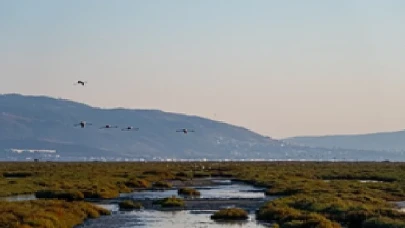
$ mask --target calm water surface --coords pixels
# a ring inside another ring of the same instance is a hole
[[[163,211],[151,210],[129,211],[119,211],[118,204],[95,204],[112,211],[112,216],[103,216],[97,219],[88,220],[83,224],[76,227],[79,228],[129,228],[133,227],[137,228],[141,227],[160,228],[201,228],[205,227],[214,228],[236,228],[240,227],[247,228],[271,227],[269,224],[258,223],[255,219],[255,215],[251,213],[248,221],[242,222],[227,223],[221,222],[215,222],[209,218],[216,211],[192,211],[188,210],[182,211]],[[232,184],[221,185],[197,188],[201,193],[201,198],[265,198],[264,192],[249,192],[252,190],[257,190],[259,189],[249,185],[236,183]],[[146,191],[123,194],[120,197],[131,197],[135,199],[140,198],[159,198],[177,195],[177,190],[169,190],[165,191]],[[29,194],[27,195],[22,195],[6,197],[1,197],[0,200],[13,201],[36,200],[35,194]]]
[[[130,211],[120,211],[117,204],[104,205],[102,204],[96,204],[112,211],[112,216],[104,216],[100,218],[88,221],[78,227],[79,228],[136,228],[140,227],[161,228],[201,228],[205,227],[214,228],[236,228],[240,227],[247,228],[271,227],[269,225],[258,223],[255,219],[255,215],[251,213],[248,221],[231,223],[215,222],[209,218],[216,211],[192,211],[188,210],[180,211],[162,211],[152,210]],[[201,198],[228,198],[232,197],[255,198],[265,198],[264,192],[248,192],[259,189],[249,185],[239,184],[233,184],[231,185],[220,185],[207,188],[198,188],[201,193]],[[123,197],[142,198],[146,197],[151,198],[158,198],[177,195],[177,190],[169,190],[167,191],[147,191],[124,194],[120,195]]]
[[[29,194],[25,195],[20,195],[4,197],[0,197],[0,200],[8,201],[12,202],[13,201],[22,201],[35,200],[37,199],[34,194]]]
[[[270,225],[260,224],[255,221],[254,214],[249,214],[250,218],[247,222],[228,223],[216,222],[210,219],[210,217],[215,211],[166,211],[144,210],[142,211],[120,212],[119,211],[113,212],[113,215],[109,216],[105,216],[98,219],[89,220],[84,224],[78,227],[83,228],[129,228],[133,227],[168,228],[201,228],[205,227],[214,228],[239,228],[237,227],[255,228],[270,227]],[[114,207],[118,210],[118,206],[114,206]]]
[[[261,198],[265,197],[264,192],[248,192],[251,190],[256,190],[260,189],[249,185],[241,184],[234,184],[230,185],[219,185],[205,188],[201,188],[195,187],[200,191],[201,195],[200,198],[230,198],[234,197],[247,198]],[[165,191],[146,191],[129,193],[121,194],[122,197],[127,197],[129,196],[135,199],[140,198],[157,198],[168,197],[173,195],[177,195],[177,190],[169,190]]]

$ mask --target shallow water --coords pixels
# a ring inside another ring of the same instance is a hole
[[[260,189],[254,187],[250,185],[240,184],[233,184],[231,185],[221,185],[213,186],[209,188],[201,188],[201,189],[197,187],[201,194],[200,198],[264,198],[265,196],[264,192],[247,192],[250,190],[255,190]],[[169,197],[173,195],[177,195],[177,190],[170,189],[166,191],[145,191],[129,193],[121,194],[120,197],[131,197],[135,199],[144,198],[156,198]]]
[[[9,201],[11,202],[16,201],[22,201],[35,200],[37,199],[34,194],[28,194],[24,195],[20,195],[4,197],[0,197],[0,200]]]
[[[359,182],[364,183],[382,183],[383,181],[369,180],[359,180]]]
[[[121,228],[140,227],[179,228],[183,227],[192,228],[215,227],[226,228],[236,228],[240,227],[253,228],[271,227],[267,224],[258,223],[255,219],[255,215],[251,213],[248,221],[231,223],[227,222],[215,222],[209,218],[215,211],[190,210],[178,211],[163,211],[151,210],[129,211],[119,211],[118,204],[95,204],[112,211],[112,216],[103,216],[97,219],[88,220],[83,224],[76,227],[79,228]],[[223,185],[218,185],[206,187],[195,187],[201,192],[201,198],[265,198],[264,192],[251,192],[251,190],[260,190],[260,188],[256,188],[250,185],[236,183],[228,184]],[[135,199],[144,198],[159,198],[177,195],[177,190],[169,190],[165,191],[145,191],[122,194],[119,197],[130,197]],[[1,197],[0,200],[13,201],[36,200],[35,194],[29,194],[27,195],[21,195],[6,197]]]
[[[110,216],[106,216],[93,220],[89,220],[79,227],[82,228],[129,228],[133,227],[168,228],[201,228],[205,227],[214,228],[226,228],[231,227],[235,228],[239,227],[250,228],[254,228],[271,227],[268,225],[258,223],[255,219],[254,213],[249,215],[249,220],[244,222],[227,223],[221,222],[216,222],[210,219],[210,217],[215,211],[165,211],[145,210],[141,211],[121,212],[117,211]]]
[[[252,213],[249,214],[249,220],[242,222],[215,222],[209,218],[215,211],[190,210],[178,211],[163,211],[151,210],[129,211],[119,211],[118,204],[95,204],[112,211],[112,216],[104,216],[100,218],[86,221],[83,225],[78,226],[78,228],[129,228],[133,227],[170,228],[180,228],[184,227],[191,228],[201,228],[206,227],[213,228],[244,227],[249,228],[270,227],[269,225],[258,223],[255,219],[255,215]],[[231,185],[221,185],[211,186],[207,188],[198,188],[201,194],[201,198],[265,198],[264,192],[249,192],[249,190],[259,190],[250,185],[235,183]],[[144,198],[159,198],[177,195],[177,190],[169,190],[165,191],[146,191],[123,194],[120,197],[131,197],[135,199]]]
[[[362,183],[382,183],[385,181],[370,180],[359,180],[343,179],[337,179],[335,180],[323,180],[324,182],[337,181],[358,181]]]

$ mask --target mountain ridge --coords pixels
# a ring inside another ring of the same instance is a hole
[[[332,135],[310,136],[298,136],[281,139],[284,141],[299,145],[312,146],[317,146],[327,148],[335,148],[358,149],[378,151],[405,151],[405,143],[403,139],[405,139],[405,131],[397,130],[398,131],[376,132],[361,134],[338,134]]]
[[[163,137],[168,137],[180,144],[180,134],[174,131],[180,128],[199,128],[196,133],[186,134],[190,138],[200,135],[204,128],[214,135],[216,127],[222,129],[222,134],[232,130],[237,130],[238,134],[232,136],[232,140],[254,139],[262,143],[271,140],[246,128],[237,126],[192,115],[175,113],[154,109],[129,109],[120,107],[114,108],[105,108],[95,107],[66,99],[54,98],[46,96],[29,96],[18,94],[2,94],[0,98],[0,106],[1,110],[0,121],[3,127],[0,133],[0,145],[17,145],[17,139],[26,142],[19,146],[39,145],[43,144],[47,148],[50,144],[88,146],[100,149],[105,148],[111,152],[123,149],[113,143],[115,139],[121,144],[126,143],[127,148],[122,153],[127,155],[132,150],[127,147],[138,147],[138,153],[142,150],[158,154],[164,149],[173,154],[177,150],[183,150],[183,155],[196,153],[197,149],[192,149],[190,142],[182,141],[183,146],[188,144],[187,148],[180,148],[173,144],[169,148],[164,148]],[[127,134],[111,129],[105,130],[95,129],[105,124],[120,125],[124,127],[131,125],[141,128],[140,132],[131,132]],[[83,120],[90,122],[96,126],[82,129],[73,127],[74,124]],[[99,140],[102,136],[105,141],[109,141],[110,145]],[[210,154],[207,148],[204,153]],[[95,147],[95,143],[102,144]],[[128,136],[134,133],[132,137]],[[219,138],[224,136],[218,135]]]
[[[334,158],[347,159],[363,159],[380,160],[389,155],[395,160],[401,155],[362,150],[342,149],[333,149],[309,146],[303,146],[259,134],[247,128],[193,115],[182,114],[153,109],[101,108],[61,98],[54,98],[47,96],[33,96],[18,94],[2,94],[0,98],[0,153],[0,159],[7,159],[15,156],[9,149],[43,149],[56,150],[61,158],[69,158],[76,159],[85,157],[138,158],[150,159],[159,158],[192,159],[198,158],[217,159],[330,159]],[[106,124],[117,125],[121,127],[132,126],[141,128],[135,132],[125,132],[118,129],[98,129]],[[90,122],[94,125],[83,128],[73,127],[82,120]],[[193,129],[197,132],[186,134],[175,132],[181,128]],[[21,153],[20,156],[27,156],[32,154]]]

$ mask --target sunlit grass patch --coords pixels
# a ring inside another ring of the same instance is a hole
[[[107,215],[111,213],[104,209],[85,202],[70,202],[55,200],[38,200],[34,201],[14,202],[4,202],[0,201],[0,227],[72,227],[81,223],[88,218],[96,218],[102,215]]]

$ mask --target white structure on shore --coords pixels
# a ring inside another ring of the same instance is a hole
[[[27,152],[30,153],[56,153],[56,150],[46,150],[30,149],[10,149],[11,152],[20,154],[21,153]]]

